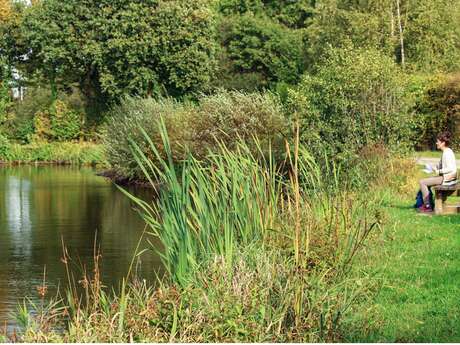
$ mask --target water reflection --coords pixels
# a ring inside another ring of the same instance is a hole
[[[6,180],[7,186],[5,196],[6,213],[7,215],[8,227],[11,233],[11,238],[15,245],[12,254],[17,255],[30,256],[31,242],[31,227],[29,201],[30,181],[12,176],[8,176]]]
[[[5,167],[0,169],[0,322],[3,323],[8,317],[8,313],[15,309],[19,299],[28,296],[38,298],[36,288],[42,281],[44,268],[46,266],[46,279],[50,287],[50,293],[55,292],[58,285],[66,286],[65,268],[61,262],[63,241],[73,259],[73,267],[77,276],[82,267],[92,268],[93,247],[95,238],[102,254],[102,278],[107,286],[117,286],[120,280],[127,272],[137,244],[144,229],[144,223],[132,208],[130,201],[109,182],[100,177],[95,176],[91,169],[79,169],[68,167],[28,167]],[[140,258],[142,262],[140,276],[151,278],[160,265],[157,257],[148,252]],[[141,248],[150,247],[143,241]]]

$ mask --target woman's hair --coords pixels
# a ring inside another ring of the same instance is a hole
[[[451,134],[449,132],[445,131],[437,135],[437,140],[438,140],[445,143],[446,146],[449,146],[451,139]]]

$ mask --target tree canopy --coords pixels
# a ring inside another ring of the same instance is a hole
[[[417,73],[450,72],[460,69],[460,0],[297,0],[199,0],[195,1],[175,0],[97,0],[41,0],[28,3],[22,1],[0,0],[0,54],[10,70],[20,71],[21,77],[29,83],[49,86],[55,99],[58,89],[69,90],[76,85],[87,98],[109,105],[127,95],[169,95],[175,97],[196,97],[197,93],[212,91],[219,88],[247,90],[276,89],[285,85],[296,85],[305,73],[313,74],[330,49],[350,47],[376,50],[409,71]]]
[[[135,1],[109,0],[94,1],[86,0],[44,0],[27,9],[22,25],[22,34],[29,49],[27,58],[29,73],[39,73],[53,85],[58,82],[63,84],[78,83],[82,91],[89,97],[102,97],[110,101],[119,99],[123,94],[148,95],[162,92],[177,96],[205,89],[215,68],[214,55],[215,48],[214,17],[208,6],[206,1],[162,0]]]

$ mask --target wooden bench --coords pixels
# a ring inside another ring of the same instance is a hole
[[[435,193],[435,214],[438,215],[452,214],[456,214],[460,213],[460,204],[455,205],[447,204],[446,201],[448,197],[456,192],[459,197],[460,195],[460,182],[456,184],[451,186],[438,185],[440,186],[434,186],[433,189]]]

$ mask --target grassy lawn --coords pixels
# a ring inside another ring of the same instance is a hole
[[[416,151],[414,154],[414,156],[418,158],[418,157],[429,158],[438,158],[440,159],[442,153],[440,152],[442,151]]]
[[[383,342],[460,342],[460,216],[427,216],[419,215],[411,208],[412,200],[395,201],[385,207],[394,224],[382,233],[381,241],[385,242],[383,248],[371,262],[372,269],[376,271],[382,279],[382,285],[376,298],[354,316],[349,328],[348,341]]]

